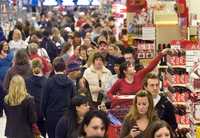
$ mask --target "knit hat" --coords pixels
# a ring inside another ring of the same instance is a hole
[[[80,64],[79,64],[75,62],[71,62],[73,63],[69,63],[67,66],[67,70],[66,68],[67,73],[69,73],[75,71],[80,70]]]

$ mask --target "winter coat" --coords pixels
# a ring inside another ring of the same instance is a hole
[[[5,136],[11,138],[34,138],[34,136],[32,128],[32,124],[36,123],[36,116],[35,112],[34,101],[33,97],[29,96],[26,96],[28,97],[24,99],[21,104],[14,106],[10,106],[9,104],[5,103],[5,112],[7,121],[6,123]]]
[[[76,111],[71,111],[67,113],[67,114],[60,118],[59,122],[57,124],[55,132],[55,138],[77,138],[80,124],[78,122],[77,116],[75,112]]]
[[[41,117],[42,116],[41,111],[42,113],[41,108],[41,103],[43,88],[47,80],[47,78],[43,76],[39,77],[41,76],[33,76],[35,75],[32,76],[26,80],[26,84],[27,90],[30,95],[34,97],[35,102],[36,106],[36,109],[38,117]]]
[[[66,111],[70,108],[71,104],[71,100],[72,98],[75,94],[75,88],[72,81],[65,75],[63,74],[57,74],[52,77],[48,79],[46,84],[44,87],[44,89],[42,99],[42,110],[46,119],[50,115],[60,116],[61,117],[64,113]]]

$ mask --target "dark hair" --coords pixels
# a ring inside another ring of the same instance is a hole
[[[16,52],[15,57],[15,64],[18,65],[22,65],[29,64],[29,60],[28,55],[26,49],[20,49]]]
[[[106,136],[106,132],[107,132],[110,121],[109,120],[106,113],[102,111],[96,110],[92,110],[94,111],[90,111],[85,114],[87,115],[85,115],[80,127],[80,136],[86,136],[86,132],[84,130],[85,125],[88,126],[93,118],[96,117],[102,120],[103,123],[105,127],[105,134]]]
[[[104,63],[105,63],[105,59],[101,53],[98,52],[94,54],[93,57],[92,63],[94,63],[96,59],[101,58],[103,62]]]
[[[145,88],[148,84],[148,80],[151,79],[158,79],[159,81],[159,79],[158,75],[157,75],[153,73],[148,73],[145,77],[143,81],[143,85]]]
[[[82,95],[78,95],[72,98],[72,106],[79,106],[83,104],[89,103],[89,101],[87,97]]]
[[[128,47],[124,49],[122,53],[124,54],[122,55],[127,54],[131,54],[135,55],[136,52],[135,49],[132,48],[132,47]]]
[[[120,69],[119,67],[120,74],[118,76],[119,78],[124,79],[125,77],[125,73],[124,72],[128,67],[128,66],[132,64],[128,61],[126,61],[121,64],[120,65]]]
[[[80,32],[76,32],[78,31],[74,32],[73,38],[74,37],[81,37],[81,36]]]
[[[1,41],[0,44],[0,52],[3,50],[4,44],[5,43],[9,44],[7,42],[8,41]],[[10,49],[9,46],[9,45],[8,46],[8,53]]]
[[[154,138],[155,133],[160,129],[165,127],[169,130],[170,134],[170,138],[174,138],[174,135],[172,129],[169,125],[169,124],[162,120],[158,120],[156,121],[151,123],[147,130],[145,134],[145,138],[148,138],[146,137],[150,138]]]
[[[53,61],[53,67],[56,72],[63,72],[66,68],[66,66],[63,58],[61,57],[56,57]]]

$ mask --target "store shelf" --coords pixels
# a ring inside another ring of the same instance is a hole
[[[141,36],[134,36],[131,38],[141,40],[151,41],[155,41],[155,38],[149,39],[146,38]]]
[[[168,66],[172,68],[179,68],[186,69],[186,66],[184,65],[172,65],[169,63],[167,63]]]
[[[186,102],[171,102],[175,105],[186,105]]]
[[[189,83],[183,84],[177,84],[170,82],[169,81],[169,85],[173,87],[187,87],[188,89]]]
[[[190,128],[190,125],[180,124],[178,124],[178,128],[180,129],[185,128]]]
[[[169,67],[165,65],[161,66],[163,65],[158,65],[158,68],[161,69],[167,69]]]

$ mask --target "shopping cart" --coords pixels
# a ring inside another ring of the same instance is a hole
[[[129,109],[133,102],[133,98],[134,100],[135,95],[117,95],[116,97],[115,95],[112,101],[111,109],[108,111],[122,123],[126,114],[128,113]],[[118,123],[116,124],[111,123],[108,129],[108,138],[119,138],[120,134],[120,130],[122,126],[122,125]]]

